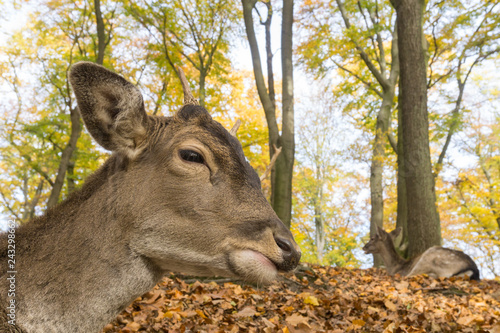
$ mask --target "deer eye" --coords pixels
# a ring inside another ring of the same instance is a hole
[[[182,159],[186,161],[191,162],[203,164],[204,163],[204,159],[202,155],[194,151],[190,150],[180,150],[180,152],[179,152]]]

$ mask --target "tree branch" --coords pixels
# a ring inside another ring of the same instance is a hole
[[[389,88],[389,85],[386,78],[382,74],[376,67],[372,62],[369,57],[366,53],[357,42],[351,39],[355,46],[358,51],[361,58],[371,72],[382,87],[385,90]],[[341,0],[336,0],[337,4],[345,25],[347,29],[351,29],[351,25],[348,18]]]
[[[276,161],[282,150],[282,147],[278,148],[277,149],[276,145],[273,145],[275,153],[273,155],[271,160],[264,173],[261,175],[260,180],[262,181],[266,179],[269,175],[273,168]]]
[[[382,98],[384,94],[374,87],[372,83],[368,82],[363,79],[358,75],[345,67],[334,60],[333,59],[333,63],[339,68],[348,73],[364,84],[368,89],[373,91],[374,92],[380,97]]]

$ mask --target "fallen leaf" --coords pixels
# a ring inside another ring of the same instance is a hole
[[[306,324],[308,324],[308,318],[297,314],[294,314],[286,318],[286,322],[293,326],[296,326],[303,323]]]
[[[308,296],[304,298],[304,303],[306,304],[310,304],[314,306],[319,306],[319,303],[316,297],[312,296]]]
[[[197,309],[195,310],[197,314],[201,317],[205,319],[207,319],[207,317],[202,310]]]
[[[366,322],[364,320],[360,319],[356,319],[352,321],[352,324],[357,326],[361,327],[365,326]]]
[[[392,311],[396,311],[397,310],[397,306],[395,304],[388,300],[387,299],[384,303],[384,304],[386,307],[388,309]]]
[[[243,317],[252,317],[257,313],[254,307],[248,306],[246,307],[245,307],[233,316],[240,318]]]

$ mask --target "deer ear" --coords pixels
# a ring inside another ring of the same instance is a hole
[[[402,229],[403,228],[399,227],[390,232],[391,237],[394,239],[396,239],[400,234],[402,230]]]
[[[384,229],[378,226],[376,227],[377,233],[377,234],[381,239],[385,239],[387,235],[387,234]]]
[[[103,147],[112,151],[120,151],[131,157],[136,156],[140,151],[140,147],[146,136],[148,120],[145,110],[142,96],[139,89],[119,75],[99,65],[88,62],[79,62],[70,68],[69,79],[73,88],[82,117],[87,128],[95,140]]]

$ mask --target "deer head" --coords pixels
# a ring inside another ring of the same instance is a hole
[[[394,243],[393,245],[394,240],[398,237],[402,229],[399,227],[393,230],[389,233],[383,229],[377,226],[375,235],[371,237],[369,241],[363,248],[364,252],[367,254],[380,254],[386,249],[390,248],[394,248]]]
[[[113,151],[116,159],[120,161],[117,172],[113,175],[111,181],[117,188],[113,193],[116,213],[120,215],[121,227],[132,232],[128,234],[131,249],[139,255],[149,258],[158,268],[200,275],[212,275],[235,276],[251,281],[266,283],[271,282],[276,276],[277,270],[288,271],[296,266],[300,257],[300,252],[290,233],[276,215],[261,192],[260,178],[246,160],[239,141],[214,120],[203,107],[194,104],[186,104],[172,118],[147,116],[139,90],[120,76],[100,66],[85,61],[72,66],[70,78],[86,127],[98,143],[105,148]],[[193,100],[192,96],[185,96],[185,101]]]

